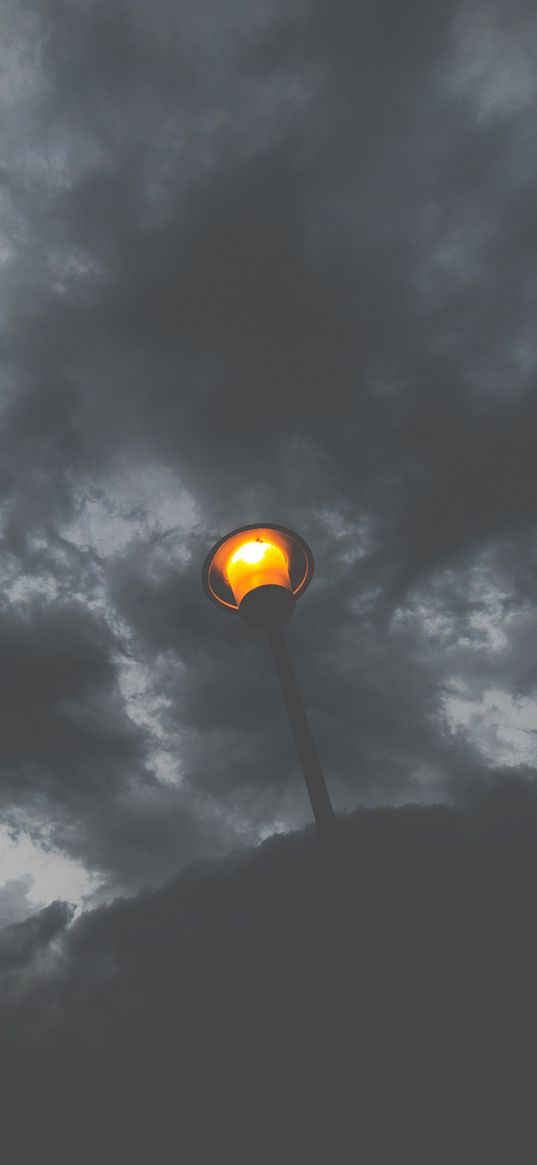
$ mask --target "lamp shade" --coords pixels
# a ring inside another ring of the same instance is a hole
[[[258,588],[269,586],[282,588],[295,598],[299,596],[309,583],[313,574],[314,565],[311,551],[303,539],[288,528],[277,525],[248,525],[233,531],[218,541],[207,556],[202,571],[203,585],[209,597],[218,605],[237,613],[245,597]]]

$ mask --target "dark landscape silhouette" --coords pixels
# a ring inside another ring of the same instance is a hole
[[[458,809],[439,806],[361,811],[341,820],[342,860],[327,870],[312,827],[301,834],[273,837],[258,848],[218,862],[193,864],[164,886],[85,914],[69,927],[70,907],[59,902],[0,934],[6,1016],[2,1045],[5,1142],[9,1131],[11,1155],[54,1147],[50,1160],[132,1161],[263,1160],[265,1150],[273,1160],[380,1161],[480,1161],[494,1149],[504,1161],[525,1160],[524,1109],[533,1107],[536,984],[537,796],[531,783],[510,778]]]

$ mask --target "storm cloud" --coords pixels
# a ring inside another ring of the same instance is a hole
[[[309,812],[263,639],[207,605],[198,580],[210,543],[234,526],[262,519],[296,527],[314,548],[317,575],[288,632],[336,808],[459,801],[507,772],[534,780],[536,760],[535,508],[537,421],[535,322],[535,14],[531,4],[331,3],[92,3],[5,4],[2,211],[3,370],[1,447],[2,529],[0,640],[3,658],[1,797],[6,846],[32,845],[86,878],[74,898],[91,901],[162,882],[193,857],[212,858],[308,822]],[[29,877],[33,863],[13,859],[6,880]],[[25,917],[27,882],[7,895]],[[34,906],[50,896],[34,884]]]

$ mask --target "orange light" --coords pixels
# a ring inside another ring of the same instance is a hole
[[[203,586],[211,600],[227,610],[238,612],[243,597],[253,589],[265,585],[276,585],[284,588],[297,598],[311,582],[314,566],[312,553],[303,539],[287,527],[270,524],[252,524],[233,531],[219,540],[206,557],[202,571]]]
[[[277,585],[291,590],[288,562],[282,550],[273,543],[259,539],[249,540],[240,545],[229,558],[226,564],[225,573],[237,604],[239,605],[245,595],[257,587],[267,585]]]

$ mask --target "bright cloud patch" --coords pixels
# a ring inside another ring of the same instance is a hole
[[[426,589],[418,591],[395,612],[393,623],[395,628],[412,628],[423,640],[442,648],[455,647],[495,653],[507,646],[509,629],[515,617],[509,605],[509,586],[495,573],[494,564],[483,559],[466,570],[446,570],[440,573]]]
[[[123,550],[133,538],[147,537],[155,533],[168,533],[173,547],[177,552],[177,537],[192,528],[196,519],[195,505],[191,497],[170,472],[162,468],[147,467],[135,470],[128,469],[98,486],[89,484],[86,489],[80,491],[77,517],[64,528],[63,535],[81,549],[91,549],[104,558]]]
[[[47,850],[35,844],[28,834],[20,833],[15,839],[5,827],[0,827],[0,926],[17,921],[25,915],[44,906],[57,899],[66,900],[77,906],[81,905],[86,897],[98,888],[98,880],[82,864],[69,859],[54,850]]]
[[[490,689],[479,699],[472,699],[465,695],[463,690],[458,694],[447,696],[445,700],[445,714],[451,731],[465,735],[483,754],[487,760],[494,764],[511,767],[537,764],[537,700],[518,700],[505,691]]]

